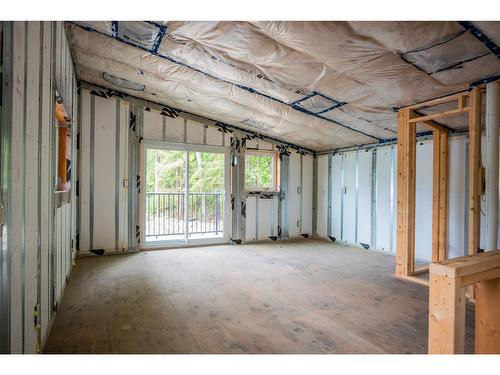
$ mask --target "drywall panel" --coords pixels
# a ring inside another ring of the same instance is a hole
[[[186,125],[186,142],[192,144],[203,144],[204,138],[204,125],[201,123],[190,120],[187,120]]]
[[[90,94],[88,90],[82,90],[80,98],[81,104],[80,123],[80,145],[81,149],[80,156],[80,174],[79,178],[80,200],[80,223],[79,225],[80,251],[87,252],[90,248],[90,206],[91,202],[90,198],[91,184],[91,136],[93,124],[95,116],[93,109],[95,106],[95,96]]]
[[[164,125],[163,127],[164,120],[164,116],[158,112],[154,110],[144,110],[143,125],[143,136],[144,140],[160,141],[164,139]]]
[[[258,147],[258,140],[250,139],[248,140],[246,140],[246,148],[249,149],[257,149]]]
[[[206,131],[206,145],[222,146],[223,138],[223,133],[216,128],[210,126],[206,128],[205,133]]]
[[[300,233],[300,222],[301,218],[300,213],[301,204],[300,181],[300,155],[294,152],[292,152],[289,158],[289,205],[288,209],[289,219],[289,237],[297,237]]]
[[[372,150],[361,150],[358,154],[357,198],[358,215],[357,216],[357,243],[361,243],[369,245],[372,245],[371,235],[372,217],[371,211],[372,207]]]
[[[449,162],[448,197],[448,217],[447,234],[448,258],[453,258],[462,256],[467,254],[466,245],[466,209],[467,189],[466,172],[468,160],[466,158],[467,138],[453,138],[449,139]]]
[[[72,100],[73,106],[73,111],[70,116],[72,120],[74,120],[70,130],[72,139],[71,158],[70,174],[71,188],[70,206],[71,228],[70,244],[71,250],[69,257],[69,270],[71,269],[72,265],[73,256],[76,256],[78,225],[77,226],[78,220],[77,221],[78,213],[78,198],[76,186],[77,175],[79,166],[78,155],[78,139],[79,125],[80,127],[78,116],[78,89],[76,84],[76,80],[73,79],[74,83]]]
[[[312,234],[312,221],[313,193],[313,156],[308,154],[306,155],[302,155],[302,203],[301,234]]]
[[[277,235],[278,218],[277,211],[278,201],[276,196],[269,198],[262,198],[257,195],[253,195],[246,198],[246,218],[245,222],[246,226],[246,241],[264,240]]]
[[[246,231],[245,230],[246,237],[246,241],[255,241],[257,238],[257,211],[258,213],[257,200],[258,200],[256,196],[249,196],[246,200],[246,214],[245,221]]]
[[[67,203],[63,205],[63,236],[64,240],[63,245],[64,245],[62,258],[64,262],[62,269],[63,271],[61,275],[62,281],[62,286],[64,287],[66,280],[66,278],[69,273],[71,265],[71,219],[72,221],[71,214],[71,203]]]
[[[271,236],[275,235],[275,229],[277,226],[277,208],[276,198],[275,197],[271,198],[257,198],[258,216],[257,224],[258,232],[257,239],[260,240],[267,239]]]
[[[115,249],[115,217],[114,213],[115,203],[115,176],[116,118],[116,100],[112,98],[105,99],[95,96],[94,152],[93,159],[93,197],[93,242],[90,244],[93,249],[100,249],[111,250]]]
[[[418,142],[416,148],[416,181],[415,228],[415,259],[429,261],[432,259],[432,213],[433,191],[433,141],[426,141],[424,142]]]
[[[357,211],[356,202],[356,186],[357,164],[357,152],[348,152],[343,154],[343,201],[342,232],[342,240],[351,244],[356,244],[356,209]]]
[[[63,222],[62,217],[62,207],[58,207],[55,211],[54,236],[54,244],[55,248],[54,257],[54,271],[55,277],[54,305],[58,300],[60,294],[61,286],[61,254],[63,245],[62,242],[62,235],[61,231]]]
[[[10,300],[11,306],[11,353],[20,353],[24,351],[22,334],[24,321],[23,300],[23,274],[24,252],[23,240],[25,187],[24,178],[24,159],[25,155],[23,130],[25,121],[25,112],[24,107],[26,58],[25,54],[26,32],[26,22],[15,22],[13,26],[13,47],[12,80],[14,86],[12,92],[12,112],[11,143],[20,146],[11,148],[11,194],[10,207],[15,208],[11,210],[10,238],[11,292]]]
[[[337,154],[332,156],[331,187],[332,210],[331,217],[331,236],[336,238],[337,240],[341,240],[342,230],[342,187],[343,183],[342,176],[342,166],[343,158],[342,154]]]
[[[53,178],[55,166],[56,147],[53,114],[55,100],[53,88],[64,93],[64,103],[72,118],[76,110],[73,101],[76,88],[71,59],[61,22],[13,22],[8,29],[8,39],[12,38],[12,48],[6,56],[13,56],[7,72],[12,78],[12,84],[2,94],[9,98],[11,107],[7,113],[13,117],[9,119],[10,136],[9,143],[16,146],[4,151],[9,151],[11,176],[8,200],[8,245],[11,252],[10,263],[10,349],[12,353],[35,353],[40,344],[36,332],[33,313],[37,307],[42,341],[46,336],[52,313],[52,291],[59,295],[62,290],[60,279],[64,280],[71,266],[70,254],[58,252],[58,239],[64,237],[69,250],[71,239],[71,211],[66,209],[64,226],[56,226],[54,221],[59,220],[54,209]],[[72,194],[66,194],[65,200],[71,199]]]
[[[188,121],[181,117],[173,118],[168,116],[164,116],[165,138],[166,141],[175,142],[184,142],[185,136],[185,123]]]
[[[485,223],[486,201],[484,196],[481,196],[480,203],[480,240],[479,247],[480,249],[484,249],[485,239]],[[481,157],[482,165],[485,166],[486,154],[486,139],[485,134],[482,134],[481,139]]]
[[[328,155],[323,155],[318,157],[318,167],[317,174],[318,172],[317,191],[317,208],[316,212],[317,218],[317,235],[323,237],[327,237],[327,226],[328,218],[327,219],[328,208]]]
[[[25,176],[23,181],[25,194],[24,205],[24,316],[31,318],[38,299],[37,295],[38,279],[38,246],[39,222],[38,209],[39,198],[38,191],[39,187],[38,176],[39,158],[38,145],[40,88],[39,84],[40,76],[40,22],[27,22],[26,46],[25,99],[24,107],[25,115],[25,143],[24,147],[25,153]],[[24,319],[24,353],[34,353],[36,349],[36,332],[34,328],[32,319]]]
[[[396,253],[397,233],[397,146],[391,146],[392,162],[391,177],[392,185],[391,198],[392,208],[391,212],[392,216],[392,225],[391,242],[392,244],[391,251],[394,255]]]
[[[52,22],[42,22],[42,28],[41,33],[43,45],[42,52],[41,91],[40,106],[41,104],[40,141],[40,182],[39,192],[41,197],[40,202],[40,263],[41,293],[40,297],[41,313],[41,322],[42,342],[44,341],[48,327],[51,309],[50,306],[50,291],[51,287],[50,268],[49,233],[49,222],[51,218],[51,208],[49,204],[49,199],[45,199],[51,195],[51,184],[50,169],[51,165],[50,150],[50,131],[52,127],[51,119],[52,105],[54,100],[51,89],[51,47],[51,34]]]
[[[257,145],[258,149],[263,150],[274,150],[274,146],[271,143],[259,140]]]
[[[382,147],[377,149],[376,170],[376,239],[375,248],[384,251],[391,251],[391,235],[393,223],[391,215],[392,211],[391,194],[391,186],[392,174],[391,169],[392,147]]]
[[[128,177],[129,165],[129,126],[129,103],[125,101],[119,101],[119,117],[120,121],[117,125],[119,137],[118,149],[117,152],[119,156],[118,169],[118,173],[119,177],[117,183],[118,197],[114,197],[118,202],[118,207],[115,206],[115,210],[118,209],[118,212],[115,211],[115,221],[118,220],[118,249],[124,251],[128,249],[128,189],[129,181]]]
[[[226,133],[224,136],[224,141],[223,146],[230,147],[231,137],[231,133]]]

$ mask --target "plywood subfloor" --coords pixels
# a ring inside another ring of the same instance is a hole
[[[85,258],[79,259],[59,308],[52,330],[44,349],[48,353],[427,353],[427,310],[428,292],[427,287],[391,277],[394,270],[394,257],[377,252],[339,245],[321,240],[305,239],[237,246],[222,246],[143,252],[139,254]]]

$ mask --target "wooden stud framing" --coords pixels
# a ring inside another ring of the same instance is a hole
[[[446,275],[437,275],[431,272],[429,286],[429,329],[428,350],[429,354],[450,353],[457,354],[464,353],[465,333],[465,292]]]
[[[446,131],[440,130],[434,130],[433,175],[433,208],[432,247],[432,262],[438,262],[447,259],[447,204],[448,188],[447,184],[448,178],[448,135]]]
[[[500,319],[499,315],[500,309],[500,278],[496,279],[480,282],[475,285],[475,297],[476,301],[475,318],[475,352],[479,354],[500,354]]]
[[[429,354],[458,354],[464,352],[465,332],[465,287],[475,284],[476,289],[476,300],[475,349],[476,353],[491,353],[500,354],[500,316],[498,312],[500,308],[500,250],[476,254],[436,263],[432,263],[430,267],[429,302]]]
[[[434,121],[435,119],[468,112],[469,120],[469,168],[470,172],[469,203],[468,253],[473,254],[478,253],[479,243],[480,215],[480,200],[482,177],[481,155],[480,88],[475,88],[470,92],[463,92],[400,109],[398,115],[398,173],[397,240],[396,275],[408,277],[415,275],[414,257],[415,215],[415,142],[416,124],[421,123],[432,130],[434,135],[433,190],[433,215],[432,262],[439,262],[447,259],[447,232],[448,178],[448,138],[447,129]],[[414,110],[438,105],[444,103],[456,103],[456,108],[442,112],[428,115],[415,114]]]
[[[440,138],[440,153],[434,156],[439,159],[439,204],[437,210],[439,211],[438,216],[439,229],[438,244],[438,257],[439,261],[447,260],[447,221],[448,199],[448,133],[441,131]]]
[[[410,109],[401,109],[398,114],[398,166],[397,187],[398,191],[397,206],[397,238],[396,261],[396,275],[401,276],[408,276],[413,274],[414,270],[415,201],[416,145],[416,124],[408,122],[410,118]]]
[[[415,223],[415,200],[416,148],[416,122],[412,120],[416,115],[410,109],[402,109],[398,115],[398,212],[396,276],[416,276],[419,272],[415,270],[414,253]],[[435,262],[446,259],[447,199],[448,147],[448,137],[446,128],[432,121],[425,121],[423,124],[433,129],[434,137],[433,192],[433,224],[432,261]]]
[[[468,92],[464,91],[464,92],[453,94],[448,96],[435,99],[420,103],[406,107],[407,109],[414,110],[421,108],[433,106],[458,100],[462,97],[468,95]]]
[[[480,180],[481,158],[481,125],[480,116],[481,112],[480,95],[479,87],[472,90],[469,98],[471,110],[469,113],[469,195],[469,214],[468,237],[468,255],[477,253],[479,248],[480,232]]]
[[[441,137],[441,132],[437,130],[434,130],[433,135],[433,192],[432,229],[432,262],[439,262],[439,231],[440,227],[439,212],[440,195],[441,191],[440,186],[440,157],[436,158],[436,155],[440,155],[441,146],[440,135]]]
[[[439,118],[447,117],[449,116],[456,115],[469,111],[470,109],[469,107],[465,107],[463,108],[459,108],[434,114],[432,114],[424,116],[416,117],[409,120],[410,123],[414,123],[427,121]]]

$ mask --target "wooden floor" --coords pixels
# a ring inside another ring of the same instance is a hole
[[[393,278],[394,257],[372,251],[334,244],[320,240],[298,240],[236,246],[222,246],[145,252],[131,255],[80,258],[73,272],[44,350],[48,353],[427,353],[427,312],[428,292],[427,287]]]

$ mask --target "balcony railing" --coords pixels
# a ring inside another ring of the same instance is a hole
[[[185,193],[172,193],[146,192],[146,231],[145,235],[148,240],[154,240],[160,237],[185,235]],[[188,194],[187,208],[188,234],[213,234],[218,235],[223,233],[224,192],[209,193],[201,192],[192,192]]]

